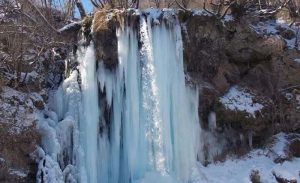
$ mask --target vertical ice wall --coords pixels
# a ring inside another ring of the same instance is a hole
[[[198,95],[196,91],[186,86],[183,68],[183,62],[181,32],[179,24],[176,20],[167,24],[162,24],[151,27],[151,18],[146,19],[141,17],[139,31],[139,41],[137,31],[128,26],[123,30],[118,30],[118,37],[119,63],[118,68],[114,71],[105,69],[103,65],[99,66],[98,75],[100,87],[106,94],[106,99],[112,111],[111,115],[109,143],[110,159],[107,161],[109,170],[108,182],[188,182],[193,167],[197,162],[198,142],[200,131],[197,108],[198,99]],[[141,48],[138,47],[138,40],[141,44]]]
[[[84,168],[81,172],[81,177],[83,182],[98,182],[98,172],[99,166],[98,162],[99,156],[99,152],[98,148],[99,144],[98,138],[102,138],[99,135],[99,123],[100,111],[98,103],[98,89],[96,73],[96,62],[94,52],[94,48],[92,44],[84,50],[79,50],[79,56],[78,60],[80,65],[79,69],[81,74],[82,105],[83,110],[81,111],[83,115],[79,125],[80,131],[80,143],[84,153],[84,159],[80,161],[82,162]]]
[[[200,131],[198,116],[198,91],[186,85],[183,67],[183,51],[180,25],[174,16],[169,21],[153,24],[152,16],[141,16],[138,29],[134,26],[128,25],[117,31],[119,65],[113,70],[106,69],[101,61],[96,62],[93,43],[86,48],[80,48],[78,58],[81,83],[81,96],[73,90],[74,86],[78,92],[77,71],[74,71],[69,80],[73,81],[73,85],[60,87],[56,95],[55,111],[58,115],[56,133],[60,147],[55,149],[54,157],[64,157],[63,148],[72,161],[59,161],[60,165],[64,164],[62,173],[66,181],[65,174],[75,176],[78,182],[83,183],[184,183],[191,182],[192,169],[196,165],[199,145]],[[67,134],[64,134],[64,129],[69,129]],[[68,163],[75,166],[69,167]]]

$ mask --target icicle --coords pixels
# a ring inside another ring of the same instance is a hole
[[[80,70],[82,82],[81,86],[82,92],[82,97],[83,117],[80,123],[81,145],[84,150],[84,161],[85,173],[82,173],[87,175],[87,179],[89,183],[94,183],[98,182],[97,180],[98,170],[97,166],[99,155],[98,150],[99,124],[99,120],[100,114],[98,102],[98,89],[96,73],[96,64],[94,52],[94,46],[91,44],[90,46],[81,52],[79,56],[80,64]]]

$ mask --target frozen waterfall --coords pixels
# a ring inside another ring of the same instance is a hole
[[[81,95],[77,105],[64,106],[63,101],[68,102],[72,95],[72,85],[62,86],[54,96],[54,107],[59,119],[58,125],[69,116],[75,115],[73,140],[78,142],[69,142],[56,149],[61,151],[71,144],[72,158],[72,176],[80,183],[184,183],[191,182],[191,174],[197,162],[200,143],[200,130],[198,115],[198,94],[196,89],[189,86],[185,83],[185,77],[183,65],[183,51],[180,25],[176,19],[166,23],[162,22],[156,25],[151,25],[151,17],[141,16],[138,29],[128,25],[117,31],[118,41],[118,51],[119,65],[114,69],[106,69],[102,61],[96,61],[93,44],[85,48],[80,49],[78,58],[81,83]],[[74,85],[78,88],[77,78],[77,70],[72,76]],[[70,107],[81,114],[68,113]],[[64,138],[63,134],[60,138]]]

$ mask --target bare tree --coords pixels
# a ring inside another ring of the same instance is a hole
[[[84,9],[80,1],[76,0],[52,0],[40,0],[18,0],[12,1],[8,0],[0,1],[0,56],[0,66],[1,72],[12,77],[14,87],[17,87],[24,82],[27,76],[27,72],[33,67],[39,63],[39,57],[57,47],[68,45],[70,42],[60,35],[61,31],[58,31],[59,28],[71,22],[74,17],[74,8],[77,6],[80,12],[82,18],[86,16]],[[31,62],[26,61],[26,56],[29,51],[31,56],[32,54]],[[25,77],[20,74],[25,72]]]

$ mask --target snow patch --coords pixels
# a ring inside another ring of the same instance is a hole
[[[81,22],[71,22],[70,24],[66,25],[57,31],[61,33],[62,32],[66,31],[67,30],[71,30],[69,29],[75,28],[76,29],[81,27],[81,23],[83,22],[79,21]]]
[[[285,93],[285,98],[290,101],[292,98],[293,100],[293,94],[291,93]]]
[[[278,36],[282,37],[285,41],[286,42],[286,46],[290,49],[294,49],[295,47],[296,38],[288,39],[286,39],[281,36],[280,35],[280,29],[283,29],[293,31],[296,35],[296,31],[297,27],[294,26],[290,27],[288,23],[284,20],[280,18],[279,19],[273,20],[261,21],[256,24],[252,24],[251,23],[250,28],[258,34],[265,35],[271,35]]]
[[[280,133],[274,136],[275,140],[274,146],[273,144],[270,148],[270,150],[271,152],[276,153],[277,156],[282,157],[282,158],[287,156],[286,149],[286,145],[288,144],[288,140],[286,138],[286,134],[282,133]]]
[[[25,128],[33,125],[37,118],[34,112],[37,110],[34,106],[31,97],[35,94],[29,93],[25,93],[18,91],[6,86],[2,86],[2,91],[0,94],[0,122],[3,123],[11,124],[11,128],[9,128],[9,132],[13,134],[15,133],[17,134],[19,133]]]
[[[192,9],[193,15],[194,16],[196,15],[201,16],[212,16],[212,15],[203,9],[194,9],[193,11]]]
[[[232,86],[227,93],[218,100],[227,108],[227,109],[240,111],[244,111],[248,113],[253,117],[255,118],[255,112],[260,111],[264,106],[261,104],[254,102],[253,100],[255,96],[244,89],[237,86]]]
[[[291,161],[286,161],[281,164],[274,163],[272,158],[268,157],[268,152],[271,149],[258,149],[252,151],[241,159],[231,159],[221,163],[210,164],[206,167],[198,163],[197,169],[199,177],[195,179],[194,183],[218,183],[222,182],[231,183],[252,183],[249,177],[252,170],[258,170],[261,178],[261,182],[268,183],[273,183],[277,182],[272,172],[274,171],[276,174],[281,176],[287,179],[294,179],[300,181],[299,173],[300,169],[300,158],[295,158]],[[287,142],[286,135],[282,133],[275,136],[275,141],[274,145],[270,147],[273,151],[280,154],[285,146]]]
[[[297,109],[300,109],[300,94],[298,94],[297,96],[296,94],[296,99],[298,103]]]
[[[263,21],[259,22],[255,25],[250,25],[250,26],[256,33],[261,34],[269,34],[274,35],[280,32],[275,28],[279,25],[275,24],[277,23],[273,21],[269,21],[261,22]]]
[[[300,58],[296,59],[294,59],[294,61],[300,64]]]
[[[21,170],[14,169],[10,169],[9,172],[12,176],[13,175],[24,178],[27,177],[28,173],[25,172]]]
[[[235,20],[233,16],[231,15],[225,15],[224,19],[221,20],[225,22],[230,22]]]

